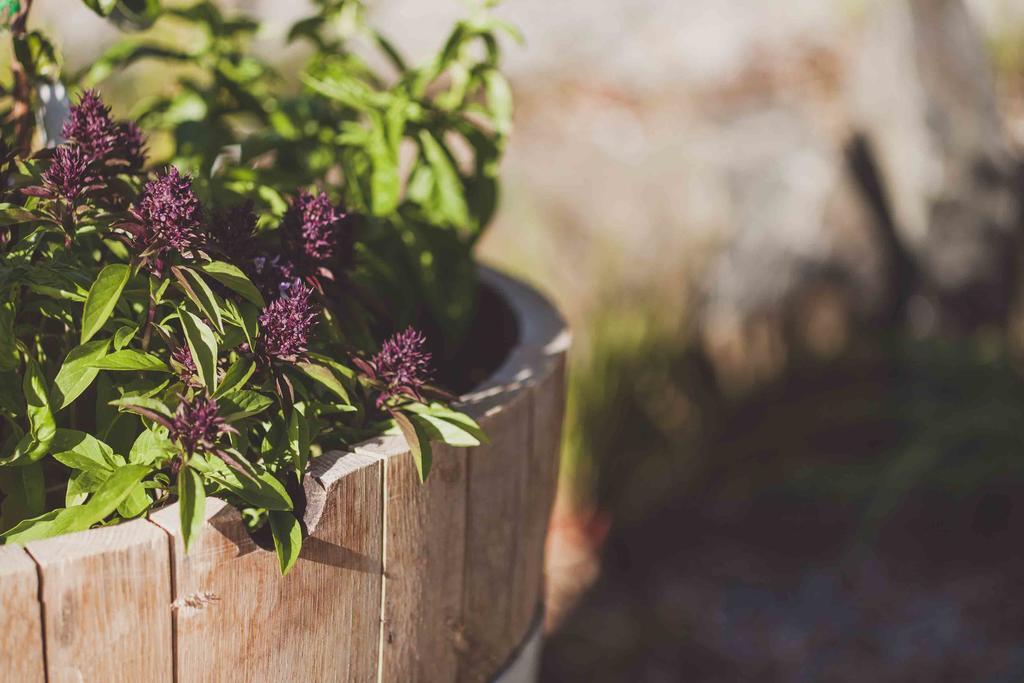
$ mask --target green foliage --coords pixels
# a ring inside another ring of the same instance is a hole
[[[202,528],[206,495],[221,497],[269,526],[283,573],[295,565],[303,537],[289,489],[317,454],[391,429],[407,435],[421,479],[429,476],[432,441],[472,447],[486,439],[474,421],[436,401],[446,396],[379,372],[372,355],[384,337],[410,325],[437,331],[431,350],[448,358],[457,351],[476,304],[476,278],[471,251],[496,208],[498,164],[511,123],[511,92],[499,69],[498,33],[511,32],[481,8],[456,25],[436,58],[412,66],[387,39],[366,24],[363,4],[349,0],[316,3],[316,13],[294,25],[287,39],[313,47],[296,89],[247,49],[259,25],[246,17],[225,16],[212,1],[166,8],[156,0],[83,0],[89,8],[124,28],[156,29],[116,44],[80,74],[64,74],[59,51],[38,31],[13,35],[15,59],[30,83],[65,80],[76,93],[98,85],[141,59],[181,66],[175,87],[140,101],[135,113],[154,153],[151,168],[177,167],[195,178],[146,174],[125,142],[94,151],[79,133],[57,150],[30,150],[35,118],[7,116],[3,138],[20,142],[0,148],[0,419],[0,541],[19,543],[137,517],[177,499],[186,549]],[[308,188],[317,188],[355,231],[349,250],[329,265],[270,281],[263,264],[282,254],[302,258],[285,226]],[[217,243],[227,217],[219,212],[246,203],[256,216],[254,233]],[[153,183],[180,184],[178,204],[152,212]],[[36,105],[34,91],[0,93],[4,112]],[[164,26],[199,36],[185,43],[160,43]],[[369,43],[389,66],[382,72],[354,46]],[[292,310],[303,290],[309,295],[310,312]],[[290,323],[273,328],[272,315],[291,315]],[[114,121],[114,135],[124,135],[126,123]],[[301,328],[301,342],[281,340]],[[88,155],[81,170],[75,166],[78,152]]]

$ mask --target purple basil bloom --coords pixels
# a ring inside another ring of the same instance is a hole
[[[318,269],[334,264],[345,265],[351,258],[354,237],[351,216],[340,208],[332,205],[325,192],[314,195],[302,189],[284,214],[281,226],[283,240],[287,249],[294,255],[308,275],[315,275]]]
[[[57,147],[54,151],[51,160],[50,165],[42,175],[44,186],[53,194],[73,203],[87,188],[91,180],[90,167],[90,161],[87,154],[81,147],[66,144]]]
[[[312,299],[312,289],[300,284],[291,288],[290,292],[274,301],[264,309],[259,318],[260,335],[257,340],[256,356],[267,365],[274,359],[293,361],[306,351],[310,334],[317,321],[318,313]]]
[[[175,348],[172,352],[170,357],[172,364],[179,369],[178,375],[180,380],[186,385],[196,384],[197,369],[195,362],[190,350],[187,345],[182,345]]]
[[[124,162],[130,171],[137,172],[141,170],[145,163],[146,157],[146,139],[138,125],[131,121],[122,121],[115,124],[115,132],[113,144],[113,156]]]
[[[112,166],[124,166],[133,171],[139,171],[145,163],[145,139],[139,127],[133,122],[114,120],[110,114],[110,108],[104,104],[96,90],[87,90],[81,96],[78,103],[71,107],[69,117],[65,122],[61,132],[64,137],[83,148],[90,162],[108,163]]]
[[[191,185],[191,176],[180,174],[176,167],[171,166],[145,185],[139,201],[133,212],[140,222],[134,231],[136,248],[146,253],[158,255],[167,251],[186,252],[203,246],[199,231],[202,220],[202,206]]]
[[[62,129],[62,135],[83,148],[91,161],[103,159],[112,151],[115,127],[110,115],[110,108],[104,104],[96,90],[87,90],[81,96],[77,104],[71,107],[69,117],[65,122]]]
[[[380,407],[393,397],[406,396],[422,401],[422,397],[419,390],[429,380],[431,373],[431,354],[425,350],[426,339],[424,335],[410,326],[403,332],[395,334],[384,342],[379,351],[368,364],[374,378],[383,383],[384,387],[376,400],[376,405]]]
[[[218,413],[218,406],[215,399],[196,395],[190,402],[182,399],[171,421],[170,434],[171,439],[179,443],[186,453],[190,454],[199,451],[209,451],[215,448],[218,441],[223,434],[233,430]]]

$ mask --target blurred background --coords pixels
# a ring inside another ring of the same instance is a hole
[[[559,498],[549,541],[548,632],[541,677],[547,681],[1024,681],[1024,410],[1020,241],[1024,220],[1024,0],[509,0],[498,11],[525,33],[526,46],[508,45],[508,70],[518,100],[499,217],[482,244],[480,258],[527,278],[550,296],[570,320],[575,336]],[[464,8],[454,0],[379,0],[371,4],[376,25],[414,56],[431,54]],[[64,44],[69,67],[86,65],[118,36],[78,3],[37,0],[34,18]],[[302,56],[279,46],[287,26],[309,12],[303,2],[225,0],[223,4],[270,20],[260,45],[286,75]],[[114,109],[128,112],[139,90],[160,90],[165,76],[141,63],[124,76]]]

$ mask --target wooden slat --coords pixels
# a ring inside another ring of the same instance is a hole
[[[156,682],[172,680],[172,648],[170,602],[170,565],[166,536],[143,519],[127,523],[30,543],[25,547],[39,565],[41,579],[47,679],[50,683],[93,681],[139,681]]]
[[[381,583],[381,512],[382,466],[376,462],[353,469],[326,489],[317,527],[305,541],[300,559],[287,577],[281,577],[275,552],[256,546],[243,526],[239,513],[224,502],[212,498],[207,500],[207,522],[187,556],[182,548],[176,506],[156,513],[152,519],[174,537],[174,586],[178,676],[180,681],[374,681],[377,677]],[[344,459],[330,453],[324,458]]]
[[[543,600],[544,580],[544,549],[556,490],[565,399],[565,355],[560,353],[548,363],[546,371],[533,388],[532,436],[523,485],[523,505],[521,511],[518,549],[512,585],[511,631],[523,638],[532,626],[538,609]]]
[[[512,614],[520,609],[512,604],[514,598],[512,590],[518,561],[520,525],[523,504],[523,490],[531,444],[532,392],[521,389],[499,398],[500,407],[489,411],[478,419],[492,443],[469,450],[467,458],[468,493],[467,502],[465,586],[463,602],[465,634],[469,648],[460,663],[458,680],[465,682],[486,681],[508,658],[524,633],[513,631]]]
[[[7,682],[43,683],[45,679],[40,603],[38,597],[38,578],[36,565],[21,547],[3,546],[0,550],[0,681]]]
[[[433,467],[426,483],[420,484],[412,457],[403,443],[400,455],[393,455],[385,461],[385,500],[384,583],[382,608],[381,681],[456,681],[460,650],[465,650],[462,621],[463,577],[466,513],[466,451],[437,444],[433,446]]]

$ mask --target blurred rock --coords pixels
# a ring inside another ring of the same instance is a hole
[[[982,35],[961,0],[889,0],[875,3],[847,67],[844,90],[837,98],[842,124],[822,126],[823,110],[784,103],[735,119],[726,134],[743,156],[728,162],[734,230],[703,282],[698,328],[725,390],[741,389],[777,375],[795,354],[831,355],[842,348],[854,325],[906,324],[916,333],[931,334],[941,329],[962,331],[1006,322],[1016,288],[1021,207],[1015,192],[1020,168],[1004,129]]]
[[[999,111],[992,73],[984,47],[984,38],[961,0],[895,0],[879,3],[868,21],[860,51],[852,66],[847,95],[854,128],[863,137],[874,164],[900,246],[907,252],[916,272],[916,294],[936,307],[939,325],[962,329],[1006,319],[1015,280],[1017,235],[1021,213],[1016,195],[1017,169]]]
[[[776,108],[743,117],[732,125],[731,132],[741,140],[732,147],[741,151],[730,173],[735,229],[734,235],[705,278],[698,325],[722,386],[732,392],[778,375],[792,354],[808,351],[816,355],[831,355],[844,348],[852,320],[877,316],[887,303],[889,262],[883,242],[877,236],[870,211],[846,167],[846,158],[839,139],[814,124],[815,112],[805,113],[793,108]]]

